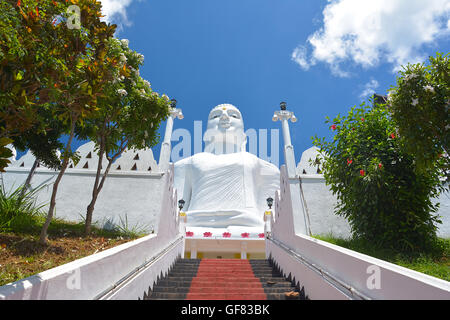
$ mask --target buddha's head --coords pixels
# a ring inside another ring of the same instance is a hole
[[[205,151],[212,152],[214,148],[216,153],[227,153],[245,151],[246,136],[244,132],[244,126],[241,112],[234,106],[230,104],[222,104],[213,108],[210,113],[208,118],[207,129],[204,136],[204,140],[206,144]]]

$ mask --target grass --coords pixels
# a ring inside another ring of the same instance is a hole
[[[421,253],[415,254],[407,254],[401,253],[388,249],[375,248],[366,242],[354,239],[346,239],[338,238],[328,235],[327,236],[315,235],[314,238],[321,240],[361,253],[386,261],[429,275],[448,281],[450,281],[450,239],[439,238],[440,245],[443,249],[440,255],[425,254]]]
[[[111,231],[93,226],[90,236],[84,236],[84,222],[70,222],[55,217],[48,228],[48,245],[39,245],[39,235],[47,214],[42,210],[43,206],[35,203],[36,191],[26,192],[24,197],[20,197],[20,187],[10,192],[5,192],[3,186],[0,190],[0,286],[7,284],[72,261],[113,247],[145,235],[145,231],[136,227],[131,228],[124,222]]]

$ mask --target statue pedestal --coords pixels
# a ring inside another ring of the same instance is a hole
[[[190,227],[186,233],[185,244],[185,258],[197,259],[202,258],[245,259],[265,259],[265,240],[263,231],[259,233],[251,232],[243,232],[240,234],[232,234],[225,229],[223,230],[209,228],[209,232],[206,228],[196,228]]]

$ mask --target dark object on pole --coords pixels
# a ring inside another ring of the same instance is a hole
[[[270,210],[273,204],[273,198],[270,197],[266,199],[267,203],[267,204],[269,207]]]
[[[280,105],[280,109],[284,111],[286,110],[286,102],[281,102]]]

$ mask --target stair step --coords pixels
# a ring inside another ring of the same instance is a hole
[[[231,277],[227,278],[211,277],[204,277],[200,278],[195,278],[192,280],[192,284],[197,283],[206,284],[212,282],[216,285],[222,285],[226,283],[229,284],[236,284],[245,282],[250,283],[260,283],[259,279],[255,277],[249,278],[250,277],[242,278],[235,278]]]
[[[182,293],[186,294],[189,292],[190,288],[191,287],[185,286],[187,287],[168,286],[163,286],[157,285],[159,286],[155,286],[152,291],[154,293]]]
[[[212,281],[224,284],[224,283],[231,284],[248,282],[249,283],[258,283],[270,285],[286,283],[290,284],[292,283],[283,278],[269,278],[270,280],[265,281],[261,281],[260,279],[255,277],[251,278],[238,278],[240,279],[232,278],[216,278],[212,277],[204,278],[196,278],[192,279],[184,278],[177,278],[172,277],[165,279],[161,279],[159,282],[163,283],[168,282],[180,284],[187,283],[185,284],[196,283],[204,283],[206,284]]]
[[[185,300],[187,295],[188,294],[182,293],[169,293],[163,292],[165,293],[157,292],[153,292],[148,298],[147,296],[147,300]]]
[[[191,287],[189,293],[197,293],[226,294],[230,294],[234,293],[239,294],[260,294],[264,293],[264,289],[260,286],[261,287],[250,287],[246,288],[232,287]]]
[[[286,294],[299,291],[294,285],[280,274],[272,265],[269,260],[212,259],[179,259],[173,266],[166,276],[161,279],[154,285],[153,289],[145,299],[158,300],[179,300],[183,299],[194,300],[262,300],[268,299],[273,300],[280,300],[299,299],[299,296],[293,297]]]
[[[288,297],[287,297],[285,293],[266,293],[267,299],[268,300],[300,300],[300,297],[294,297],[296,298]]]
[[[211,272],[199,271],[195,272],[193,271],[187,272],[172,271],[168,273],[168,277],[191,277],[209,275],[231,276],[242,275],[253,275],[259,278],[263,277],[266,278],[278,278],[278,277],[282,278],[282,277],[279,273],[273,272],[272,273],[268,272],[216,272]]]
[[[210,287],[214,288],[219,287],[236,287],[243,288],[256,287],[269,288],[267,289],[274,288],[296,288],[291,283],[287,282],[280,282],[276,284],[272,285],[264,284],[254,281],[256,282],[230,282],[221,284],[217,284],[205,282],[193,282],[190,287],[192,288],[195,287]]]
[[[215,294],[207,293],[189,293],[186,298],[186,300],[266,300],[267,298],[266,294],[265,293],[253,294],[223,294],[219,293]]]

